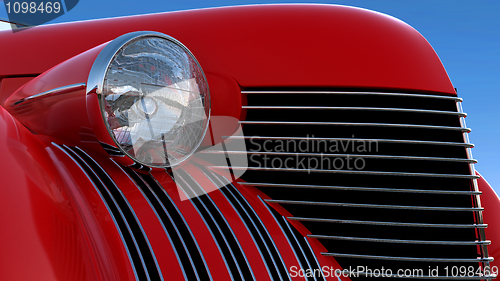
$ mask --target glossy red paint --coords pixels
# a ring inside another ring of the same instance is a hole
[[[81,87],[75,90],[63,92],[50,96],[32,101],[28,100],[21,102],[25,98],[32,96],[65,86],[86,83],[88,75],[94,60],[104,46],[102,45],[78,55],[62,63],[55,66],[27,83],[8,98],[5,100],[4,106],[13,116],[31,130],[39,134],[52,137],[68,145],[82,145],[82,142],[89,141],[85,139],[87,132],[97,131],[92,128],[87,114],[86,97],[85,87]],[[99,112],[100,110],[93,110]]]
[[[205,74],[209,85],[209,90],[211,94],[211,107],[209,128],[201,144],[202,147],[208,147],[220,142],[222,136],[230,136],[238,129],[238,121],[244,119],[242,107],[243,104],[240,86],[236,82],[234,79],[228,76],[209,72]]]
[[[10,231],[0,231],[0,246],[2,250],[0,280],[134,280],[129,259],[118,232],[96,189],[77,165],[51,141],[91,148],[91,154],[118,185],[134,209],[157,257],[160,269],[174,280],[182,279],[182,273],[165,233],[147,201],[120,166],[111,160],[98,144],[97,139],[112,144],[101,117],[97,97],[93,95],[86,96],[83,89],[16,108],[13,103],[23,98],[62,86],[86,82],[93,61],[106,42],[126,33],[141,30],[153,30],[165,33],[181,41],[194,53],[207,75],[211,93],[213,115],[245,118],[240,106],[245,103],[239,88],[267,88],[314,87],[321,89],[357,89],[418,92],[456,95],[440,60],[425,39],[415,30],[399,20],[378,13],[350,7],[319,5],[272,5],[266,6],[232,7],[158,14],[35,27],[19,33],[0,32],[1,39],[9,42],[0,53],[0,100],[9,111],[0,106],[0,168],[3,183],[0,189],[0,204],[11,213],[0,213],[0,225]],[[152,173],[176,203],[194,232],[215,280],[230,280],[226,266],[203,220],[189,201],[181,201],[175,184],[167,173],[157,170]],[[250,262],[258,280],[269,280],[262,260],[243,223],[219,190],[209,193],[226,217]],[[237,186],[258,214],[281,252],[288,268],[299,264],[277,223],[261,200],[268,197],[254,188]],[[478,186],[483,192],[484,219],[490,226],[486,230],[487,239],[493,240],[489,255],[500,256],[500,249],[496,244],[500,230],[497,220],[500,209],[500,200],[482,177]],[[333,258],[319,255],[327,250],[315,239],[308,239],[321,265],[341,269]],[[291,221],[304,236],[310,233],[301,224]],[[283,216],[290,216],[282,207],[274,207]],[[30,77],[12,77],[42,74],[34,79]],[[59,255],[64,250],[68,251],[67,256]],[[11,95],[22,84],[26,85]]]
[[[500,218],[500,199],[494,190],[484,178],[478,173],[479,176],[481,176],[477,181],[479,190],[482,191],[481,200],[482,207],[486,210],[483,213],[483,217],[484,223],[488,224],[488,227],[485,229],[486,239],[492,241],[492,243],[488,248],[488,254],[494,257],[500,257],[500,224],[498,223]],[[489,263],[493,266],[500,267],[500,260],[496,258],[493,262]]]
[[[178,39],[191,50],[205,71],[232,76],[241,87],[294,87],[347,88],[419,92],[424,91],[455,95],[453,87],[438,57],[427,41],[410,26],[392,17],[364,9],[330,5],[258,5],[252,6],[215,8],[148,15],[41,26],[14,33],[7,31],[0,32],[3,41],[9,42],[0,53],[0,77],[42,73],[54,65],[128,32],[143,30],[159,31]],[[22,53],[21,57],[11,55]]]
[[[211,96],[211,116],[224,116],[233,117],[239,120],[243,120],[241,106],[243,105],[242,96],[240,93],[241,89],[237,82],[231,76],[210,72],[205,73],[210,88]]]
[[[0,167],[2,182],[0,190],[1,206],[7,210],[0,213],[0,222],[3,229],[0,233],[0,248],[2,248],[0,278],[2,280],[135,280],[129,261],[117,230],[96,190],[77,166],[57,147],[44,144],[10,115],[6,110],[0,107],[0,152],[2,156]]]
[[[41,98],[33,101],[27,100],[23,102],[24,99],[55,89],[71,85],[85,84],[95,59],[106,43],[73,57],[53,67],[35,78],[7,78],[1,92],[5,99],[3,106],[18,120],[30,130],[39,134],[69,145],[76,145],[89,150],[99,151],[102,155],[107,155],[99,144],[99,142],[117,147],[109,133],[102,116],[97,94],[93,91],[87,94],[85,86],[67,91],[63,91],[45,98]],[[241,118],[241,101],[240,88],[234,79],[228,76],[209,72],[206,75],[213,93],[211,114],[215,116],[227,116],[235,118]],[[130,158],[116,157],[115,160],[127,166],[133,164]],[[207,139],[207,143],[211,142]]]
[[[15,91],[28,82],[34,78],[35,77],[18,77],[14,78],[5,78],[1,80],[0,85],[0,106],[3,106],[6,99],[12,95]]]

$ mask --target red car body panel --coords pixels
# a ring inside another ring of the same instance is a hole
[[[263,5],[265,6],[228,7],[79,22],[35,27],[19,33],[3,32],[1,37],[10,44],[2,46],[0,77],[39,74],[63,61],[128,32],[144,30],[159,31],[178,39],[195,54],[204,71],[228,75],[234,78],[241,87],[326,87],[388,90],[393,89],[414,91],[427,91],[455,95],[454,90],[438,57],[427,41],[415,30],[404,22],[383,14],[357,8],[326,5]],[[22,57],[12,56],[22,52]]]
[[[19,77],[15,78],[5,78],[1,80],[0,85],[0,94],[1,92],[0,101],[0,105],[3,105],[6,99],[13,93],[22,86],[34,78],[35,77]]]
[[[500,234],[500,227],[498,224],[498,216],[500,213],[500,200],[498,196],[494,190],[485,179],[481,176],[478,180],[478,187],[482,194],[481,199],[481,203],[485,210],[483,213],[483,217],[484,223],[488,224],[488,228],[485,229],[487,239],[491,240],[492,242],[491,246],[488,248],[490,256],[498,256],[500,253],[500,246],[496,242]],[[489,264],[494,266],[500,267],[500,261],[497,259]]]
[[[130,263],[116,228],[105,206],[89,180],[71,160],[59,150],[44,144],[9,114],[4,108],[0,108],[2,113],[0,119],[2,131],[0,135],[2,159],[0,166],[2,178],[1,189],[2,206],[6,211],[2,211],[0,220],[4,226],[0,232],[2,253],[1,260],[1,279],[6,280],[25,280],[29,279],[46,280],[135,280]]]
[[[155,254],[162,273],[174,280],[183,280],[185,275],[161,223],[147,201],[121,166],[107,155],[95,140],[102,139],[103,135],[95,131],[88,116],[100,116],[100,112],[87,112],[90,102],[83,88],[18,110],[13,103],[29,96],[63,86],[85,82],[95,57],[107,42],[125,33],[143,30],[159,31],[178,39],[193,52],[206,74],[211,93],[213,116],[230,116],[243,120],[246,114],[240,107],[247,104],[240,88],[288,89],[292,88],[358,90],[437,94],[455,96],[455,91],[437,55],[427,41],[409,25],[387,15],[356,8],[326,5],[267,5],[257,6],[216,8],[41,26],[14,33],[7,31],[0,32],[2,43],[0,58],[0,169],[1,174],[0,205],[7,211],[0,214],[0,224],[5,229],[0,232],[0,280],[136,280],[129,256],[111,216],[98,191],[86,174],[56,143],[83,146],[116,183],[131,206]],[[201,251],[207,256],[220,250],[205,222],[191,202],[180,200],[175,182],[165,172],[156,170],[152,174],[176,204],[191,228]],[[245,224],[219,190],[209,194],[225,217],[238,241],[247,241],[240,245],[257,280],[272,280]],[[299,262],[275,218],[259,198],[270,198],[257,189],[236,185],[264,224],[288,267],[299,266]],[[489,255],[500,256],[500,247],[494,245],[500,234],[500,225],[496,222],[500,209],[500,200],[482,177],[477,181],[482,194],[487,239],[493,241]],[[219,254],[206,261],[213,280],[231,280],[224,260]],[[327,250],[317,239],[307,238],[320,264],[334,268],[342,269],[334,258],[320,255]],[[304,236],[311,234],[301,223],[290,222]],[[202,173],[192,172],[200,182],[211,183]],[[274,208],[282,217],[291,215],[279,205]],[[81,137],[84,131],[89,131],[89,140]],[[332,276],[325,280],[339,280]],[[305,280],[302,276],[292,280]]]

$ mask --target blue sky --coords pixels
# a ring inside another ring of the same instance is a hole
[[[459,96],[464,99],[463,108],[469,115],[466,119],[468,127],[473,128],[469,139],[477,146],[472,151],[474,156],[479,162],[476,167],[496,190],[500,195],[500,116],[498,112],[498,101],[500,94],[500,7],[500,1],[492,0],[475,1],[455,0],[426,0],[412,1],[390,0],[353,0],[351,1],[311,1],[313,3],[341,4],[365,8],[391,15],[406,22],[422,33],[434,48],[441,59],[454,85],[458,90]],[[278,1],[273,2],[234,0],[210,1],[197,1],[109,0],[82,0],[75,8],[68,13],[52,21],[52,23],[149,13],[222,6],[252,4],[306,2],[310,1]],[[8,18],[5,9],[0,7],[0,18]]]

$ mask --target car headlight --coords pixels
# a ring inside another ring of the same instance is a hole
[[[121,151],[138,163],[152,167],[172,167],[187,159],[199,146],[206,132],[210,111],[210,98],[208,86],[205,76],[198,62],[188,49],[175,39],[157,32],[133,32],[122,36],[110,42],[98,55],[89,74],[87,85],[87,92],[93,91],[97,94],[103,119],[109,134]]]

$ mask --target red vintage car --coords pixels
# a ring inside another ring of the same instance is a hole
[[[486,181],[475,171],[461,103],[435,51],[414,28],[390,16],[358,8],[330,5],[264,5],[205,9],[39,26],[16,32],[0,31],[0,160],[1,182],[0,280],[339,280],[343,281],[379,277],[421,279],[491,280],[497,276],[500,230],[500,201]]]

